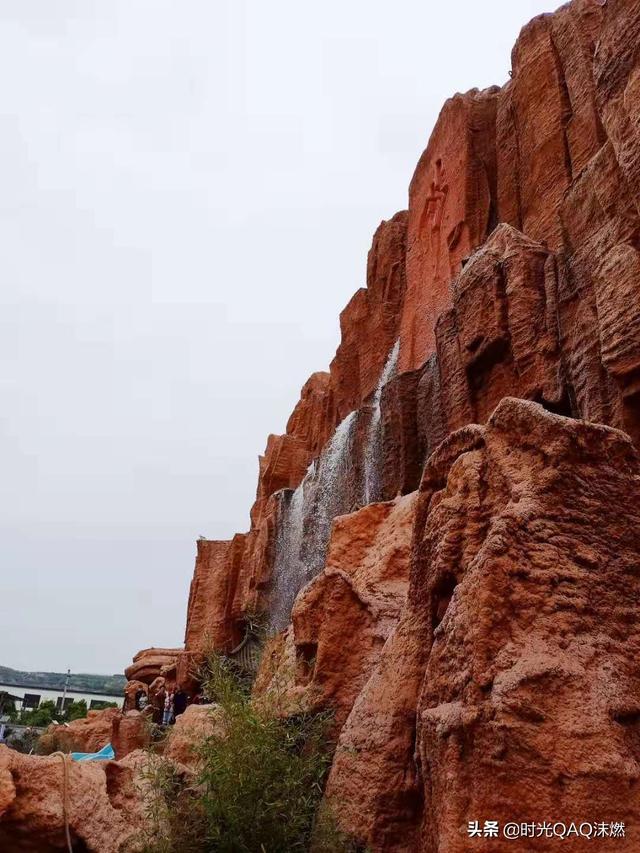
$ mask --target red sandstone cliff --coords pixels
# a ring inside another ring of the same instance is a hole
[[[640,516],[640,459],[628,436],[610,428],[552,415],[533,403],[505,398],[484,427],[470,425],[455,433],[432,455],[423,475],[416,506],[410,585],[406,607],[341,732],[327,792],[345,826],[376,850],[469,851],[468,822],[489,817],[497,821],[593,820],[594,815],[616,814],[628,827],[626,841],[601,839],[599,849],[638,850],[640,835],[636,730],[640,693],[638,601],[640,594]],[[492,840],[490,850],[553,850],[559,839],[503,840]],[[572,841],[575,850],[593,850],[592,840]]]
[[[363,475],[372,397],[395,339],[401,340],[397,368],[384,390],[381,401],[382,451],[377,461],[384,499],[416,489],[427,456],[447,434],[469,422],[483,422],[505,394],[539,401],[553,411],[614,426],[638,438],[640,431],[639,207],[640,161],[638,68],[633,47],[638,37],[638,4],[622,0],[576,0],[553,15],[539,16],[523,29],[512,55],[512,79],[503,87],[457,95],[445,105],[410,185],[409,210],[380,225],[369,255],[366,288],[359,290],[341,315],[342,339],[329,374],[313,374],[283,436],[270,436],[262,458],[250,532],[225,543],[201,544],[188,617],[187,648],[208,632],[218,645],[234,645],[242,635],[243,613],[268,608],[282,489],[296,489],[339,423],[350,411],[358,411],[351,479],[340,511],[350,511],[366,502],[359,480]],[[206,577],[216,574],[222,578],[213,592]]]
[[[329,371],[311,376],[282,436],[270,436],[261,462],[250,530],[225,542],[199,541],[188,609],[184,652],[142,655],[129,675],[149,684],[159,675],[192,685],[194,664],[209,645],[227,653],[242,643],[248,619],[261,613],[274,631],[292,624],[270,644],[257,680],[258,693],[278,683],[292,703],[334,707],[339,740],[328,791],[343,824],[374,851],[467,851],[466,821],[612,816],[636,827],[611,849],[640,850],[637,736],[640,684],[636,670],[639,464],[634,447],[640,436],[640,1],[575,0],[552,15],[541,15],[523,29],[513,51],[511,80],[503,87],[457,95],[446,103],[411,182],[408,209],[380,225],[368,257],[367,287],[358,291],[341,314],[341,342]],[[595,849],[578,840],[571,849]]]

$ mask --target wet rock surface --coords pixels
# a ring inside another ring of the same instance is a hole
[[[405,601],[409,583],[409,559],[416,495],[408,495],[387,503],[372,504],[352,514],[338,518],[334,524],[324,569],[297,597],[293,610],[293,621],[290,629],[268,647],[258,678],[255,694],[277,694],[277,701],[291,709],[312,710],[331,706],[337,727],[342,725],[379,659],[383,646],[396,624]]]

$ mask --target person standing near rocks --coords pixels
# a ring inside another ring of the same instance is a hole
[[[164,702],[164,710],[162,722],[162,726],[166,726],[170,725],[173,720],[174,712],[174,695],[172,691],[166,694]]]
[[[174,717],[176,717],[183,713],[189,703],[189,698],[186,692],[182,690],[179,691],[174,694]]]

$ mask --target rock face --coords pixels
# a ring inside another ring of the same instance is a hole
[[[554,14],[539,16],[523,29],[512,55],[512,77],[506,86],[454,96],[444,107],[410,184],[409,209],[380,224],[369,255],[366,288],[359,289],[341,316],[341,341],[329,373],[315,373],[306,384],[283,436],[270,436],[260,466],[250,531],[227,542],[200,542],[189,608],[186,648],[198,655],[206,636],[219,648],[233,649],[243,638],[247,614],[270,610],[279,532],[285,523],[287,491],[295,492],[341,422],[356,411],[350,471],[335,495],[332,518],[371,502],[416,490],[427,457],[449,433],[468,423],[484,422],[505,394],[542,402],[549,410],[614,426],[640,439],[640,222],[636,188],[640,186],[639,93],[637,56],[631,48],[640,35],[638,3],[627,0],[575,0]],[[394,369],[379,388],[396,341],[399,347]],[[373,496],[364,482],[374,469],[379,487]],[[315,535],[310,520],[304,535]]]
[[[358,291],[341,316],[342,340],[328,373],[314,373],[303,388],[300,400],[289,420],[286,435],[268,437],[266,452],[260,459],[256,500],[251,510],[251,530],[226,542],[199,540],[194,576],[189,599],[185,648],[196,662],[207,645],[229,651],[240,643],[245,635],[247,615],[267,610],[271,599],[279,529],[287,512],[282,499],[288,489],[292,493],[301,485],[310,465],[328,445],[339,422],[374,396],[386,362],[399,334],[401,308],[405,291],[406,213],[400,213],[378,227],[368,259],[367,287]],[[324,525],[326,529],[317,534],[323,559],[332,517],[363,504],[362,483],[367,426],[372,411],[365,409],[357,427],[360,437],[355,453],[360,459]]]
[[[167,690],[174,690],[178,682],[186,683],[191,676],[190,655],[182,649],[150,648],[142,650],[135,655],[133,662],[124,672],[127,679],[124,692],[125,696],[123,712],[137,710],[136,697],[142,692],[148,700],[148,712],[154,717],[156,722],[161,722],[164,699]]]
[[[114,748],[116,759],[121,759],[133,751],[146,748],[150,743],[150,717],[135,710],[123,712],[116,708],[109,708],[102,711],[89,711],[87,717],[64,725],[51,725],[41,737],[39,741],[39,751],[45,755],[57,751],[66,752],[83,752],[90,753],[97,752],[110,743]]]
[[[424,784],[423,848],[462,850],[458,829],[478,814],[491,814],[502,820],[544,820],[546,816],[569,812],[578,819],[619,812],[628,827],[627,849],[640,846],[637,732],[640,671],[637,661],[640,632],[634,609],[640,593],[638,523],[640,519],[640,461],[627,436],[603,427],[555,417],[522,401],[504,400],[491,417],[480,446],[427,467],[420,493],[427,518],[416,530],[415,572],[426,595],[420,597],[431,618],[432,643],[418,704],[417,748]],[[520,793],[514,803],[514,779]]]
[[[86,718],[75,720],[65,725],[51,725],[41,737],[40,744],[48,752],[59,750],[65,752],[96,752],[112,741],[113,720],[122,715],[118,708],[109,708],[99,711],[89,711]]]
[[[183,653],[182,649],[151,648],[140,651],[136,654],[131,665],[124,672],[129,682],[140,682],[148,687],[157,678],[163,676],[169,676],[174,674],[177,658]]]
[[[434,328],[436,319],[450,304],[450,283],[460,271],[462,261],[482,242],[498,221],[495,202],[496,188],[496,155],[495,130],[498,88],[480,92],[475,90],[464,95],[457,95],[445,104],[425,151],[420,159],[410,186],[406,263],[407,289],[402,315],[400,371],[418,369],[435,349]]]
[[[225,731],[223,721],[217,705],[208,704],[206,705],[192,705],[187,708],[184,713],[177,717],[167,736],[163,751],[164,756],[182,765],[189,766],[197,765],[198,757],[195,745],[207,737],[216,736],[223,737]]]
[[[340,318],[341,340],[331,367],[330,379],[340,420],[359,407],[375,390],[387,357],[399,335],[399,321],[406,290],[406,246],[408,214],[400,211],[389,222],[383,222],[376,231],[368,258],[367,271],[367,287],[358,290],[342,313]]]
[[[260,672],[256,690],[257,695],[273,690],[290,708],[310,710],[330,706],[334,709],[336,725],[341,726],[379,658],[383,646],[397,622],[407,594],[409,577],[409,557],[415,505],[415,494],[386,503],[372,504],[352,514],[338,518],[334,524],[325,569],[298,595],[293,611],[292,627],[271,645]]]
[[[46,853],[67,850],[65,835],[65,810],[73,849],[92,851],[96,853],[120,853],[125,849],[134,853],[143,849],[144,806],[139,787],[144,784],[139,774],[140,756],[133,755],[121,762],[78,763],[67,760],[67,809],[63,793],[65,764],[60,756],[26,756],[0,745],[0,849],[20,853]]]
[[[101,853],[141,853],[155,837],[150,830],[148,820],[149,801],[158,794],[152,786],[155,759],[144,750],[149,744],[149,726],[145,716],[134,710],[123,715],[118,709],[107,709],[70,725],[50,729],[44,736],[44,741],[51,749],[89,751],[100,748],[111,740],[116,752],[116,761],[77,762],[61,755],[23,755],[0,744],[0,850],[14,853],[50,853],[67,850],[65,827],[67,822],[73,849]],[[198,762],[192,744],[199,738],[215,734],[224,736],[224,728],[215,707],[194,705],[186,709],[169,732],[165,742],[157,748],[181,779],[190,780]]]
[[[456,95],[445,104],[410,184],[408,209],[379,225],[369,254],[366,287],[358,290],[341,315],[341,341],[329,372],[312,374],[282,436],[269,436],[260,469],[250,528],[227,541],[199,540],[183,650],[145,650],[127,671],[131,695],[142,685],[154,695],[170,687],[198,690],[197,667],[209,647],[232,655],[245,645],[257,615],[272,633],[256,683],[257,696],[278,689],[287,709],[333,707],[339,741],[327,792],[344,826],[375,851],[466,851],[466,821],[562,819],[621,820],[629,826],[626,850],[639,849],[637,727],[640,710],[635,619],[640,542],[637,534],[638,464],[634,449],[640,441],[640,6],[637,0],[574,0],[556,12],[537,17],[523,29],[513,50],[511,79],[504,86]],[[490,850],[519,849],[516,843],[494,838]],[[578,839],[572,849],[595,849]]]
[[[570,819],[592,821],[594,815],[618,815],[629,827],[625,850],[639,847],[640,759],[636,746],[640,680],[637,654],[640,635],[635,609],[640,593],[640,460],[628,436],[612,429],[552,415],[535,404],[505,398],[484,427],[462,428],[441,446],[426,466],[417,504],[408,606],[342,730],[329,784],[329,795],[345,826],[376,850],[468,851],[467,821],[487,819],[521,822]],[[493,840],[491,850],[513,849],[513,840]],[[537,840],[535,850],[553,850],[557,839]],[[589,850],[590,840],[573,841],[575,850]]]

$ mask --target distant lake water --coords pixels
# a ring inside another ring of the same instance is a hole
[[[32,686],[26,687],[20,687],[13,685],[8,685],[0,684],[0,692],[5,692],[22,699],[26,693],[40,695],[40,701],[51,700],[55,701],[62,696],[64,691],[62,688],[54,690]],[[123,696],[116,696],[94,693],[85,693],[70,689],[66,694],[67,698],[71,698],[75,701],[85,700],[88,708],[92,700],[111,702],[116,702],[119,708],[123,706]]]

